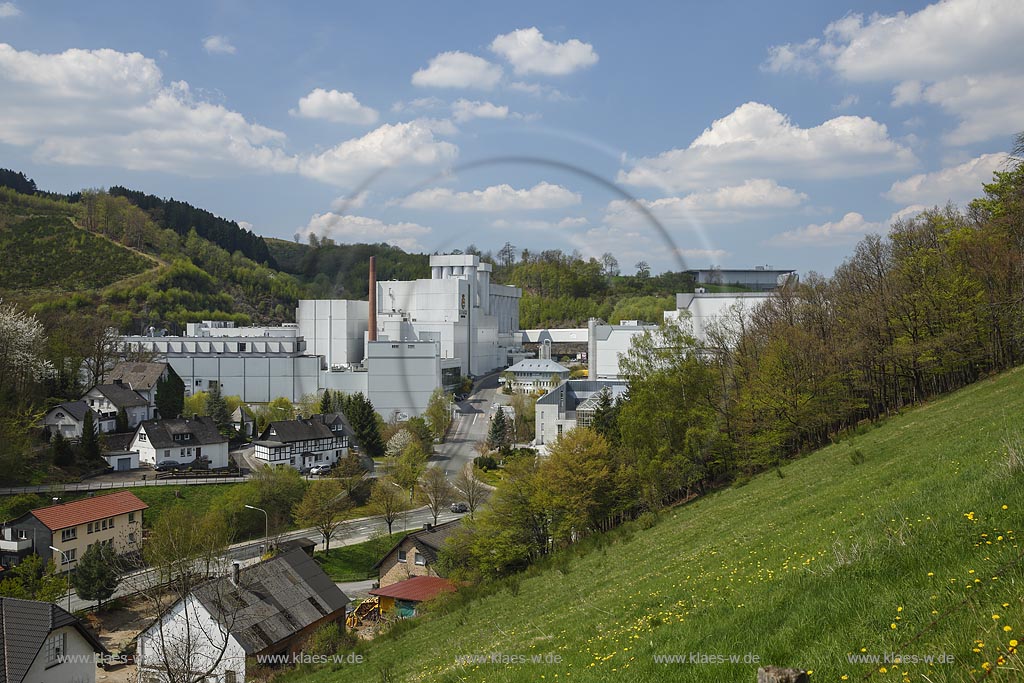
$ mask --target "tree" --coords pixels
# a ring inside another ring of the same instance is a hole
[[[57,573],[55,564],[35,554],[29,554],[17,565],[4,573],[4,578],[0,583],[0,596],[47,602],[56,602],[66,593],[66,577]]]
[[[190,418],[196,415],[203,416],[208,415],[207,403],[209,395],[207,392],[199,391],[183,398],[182,416]]]
[[[338,479],[352,503],[359,506],[364,503],[368,494],[364,483],[367,479],[368,472],[364,468],[360,459],[354,452],[350,451],[345,457],[338,460],[336,466],[331,472],[331,476]]]
[[[618,261],[614,255],[609,252],[605,252],[601,258],[602,271],[606,278],[611,278],[619,275],[620,271]]]
[[[184,383],[174,370],[168,364],[167,376],[159,379],[156,386],[156,392],[154,401],[159,417],[166,419],[172,419],[183,415],[184,403]]]
[[[81,452],[83,457],[86,461],[94,461],[101,458],[101,449],[98,431],[94,418],[94,414],[92,410],[87,410],[83,422],[83,431],[80,443]]]
[[[98,601],[98,609],[102,609],[103,601],[108,599],[112,596],[120,581],[117,558],[111,544],[103,542],[91,544],[80,560],[72,577],[71,581],[79,597],[85,600]]]
[[[560,374],[554,371],[551,376],[548,384],[550,388],[554,389],[558,387],[562,383],[562,378]]]
[[[51,452],[54,464],[60,467],[65,467],[74,463],[74,453],[70,444],[59,430],[52,436],[50,444]]]
[[[344,407],[342,411],[346,416],[353,429],[358,444],[366,454],[373,458],[383,456],[385,449],[380,433],[380,426],[376,413],[371,402],[361,392],[344,396]]]
[[[455,480],[454,486],[461,495],[469,508],[470,517],[473,518],[476,511],[486,498],[490,488],[480,479],[476,476],[474,467],[472,463],[467,463]]]
[[[504,410],[499,406],[492,418],[487,437],[487,446],[493,450],[502,450],[507,449],[510,443],[508,423]]]
[[[451,394],[445,391],[442,387],[438,387],[432,393],[429,399],[424,413],[432,435],[436,439],[443,439],[447,433],[452,421],[453,400]]]
[[[538,503],[550,516],[552,537],[569,544],[577,537],[595,529],[605,515],[610,511],[612,482],[609,443],[592,429],[583,427],[573,429],[559,437],[550,447],[549,458],[541,465],[537,498]]]
[[[227,434],[231,428],[231,415],[226,401],[221,392],[220,382],[212,382],[208,393],[206,405],[207,413],[213,420],[216,424],[219,431],[223,434]]]
[[[414,438],[397,456],[388,458],[388,470],[394,480],[402,487],[409,490],[411,499],[416,484],[427,465],[428,455],[421,442]]]
[[[6,303],[0,298],[0,398],[5,400],[14,392],[26,389],[29,384],[37,381],[48,375],[52,370],[52,365],[43,358],[43,353],[46,343],[46,338],[43,327],[35,316],[24,313],[16,304]]]
[[[449,483],[443,469],[439,467],[428,467],[419,479],[419,498],[428,508],[432,515],[435,526],[439,515],[455,501],[457,492],[453,486]]]
[[[641,260],[635,264],[636,271],[637,269],[636,277],[640,278],[645,279],[650,277],[651,271],[649,264],[645,261]]]
[[[512,428],[512,436],[513,440],[520,443],[532,440],[535,434],[536,395],[517,393],[512,396],[510,402],[513,411]]]
[[[115,418],[115,432],[120,434],[127,433],[130,429],[126,410],[122,406],[118,411]]]
[[[325,415],[332,412],[332,399],[330,389],[325,389],[320,401],[320,406],[319,410],[320,414]]]
[[[414,442],[415,437],[409,430],[402,428],[395,432],[395,434],[388,440],[385,453],[388,458],[396,458],[402,454],[408,446]]]
[[[592,428],[612,444],[618,443],[618,428],[617,424],[618,410],[617,402],[612,402],[611,391],[606,387],[600,391],[592,423]]]
[[[377,478],[373,485],[369,502],[370,507],[374,514],[382,517],[387,526],[389,535],[393,534],[393,524],[400,514],[409,508],[408,497],[402,487],[390,476]]]
[[[113,366],[118,358],[120,345],[120,334],[116,327],[111,327],[108,319],[100,316],[84,320],[81,328],[82,338],[85,345],[85,369],[87,377],[87,385],[92,386],[103,383],[107,373]]]
[[[326,550],[330,549],[329,545],[331,537],[342,522],[342,512],[351,505],[351,501],[340,481],[331,478],[314,481],[306,491],[301,501],[294,507],[293,514],[297,523],[303,526],[310,526],[315,528],[323,535]]]

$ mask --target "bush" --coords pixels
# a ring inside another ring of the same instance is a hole
[[[862,451],[857,448],[853,448],[849,455],[850,462],[854,465],[859,465],[864,463],[866,458]]]
[[[481,455],[473,459],[474,466],[486,472],[492,470],[497,469],[498,464],[495,458],[489,455]]]
[[[328,656],[336,653],[343,648],[349,649],[355,646],[356,640],[354,636],[340,626],[338,622],[332,622],[318,628],[307,640],[304,647],[304,653],[316,656]]]

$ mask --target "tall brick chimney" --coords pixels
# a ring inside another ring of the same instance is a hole
[[[377,293],[376,270],[375,256],[370,256],[369,261],[369,274],[368,325],[368,340],[372,342],[377,340]]]

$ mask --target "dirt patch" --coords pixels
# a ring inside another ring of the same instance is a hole
[[[110,609],[105,608],[102,612],[90,612],[83,619],[111,654],[116,657],[132,644],[138,634],[156,618],[157,612],[154,602],[151,598],[137,596],[117,599]],[[137,670],[134,664],[111,666],[108,670],[97,669],[96,680],[105,683],[137,683]],[[133,646],[130,650],[134,652]]]

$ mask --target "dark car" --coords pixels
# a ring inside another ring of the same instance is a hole
[[[155,467],[155,470],[159,472],[175,470],[181,467],[181,465],[178,461],[174,460],[164,460]]]
[[[469,505],[465,502],[456,502],[451,505],[451,512],[456,513],[464,513],[469,512]]]

